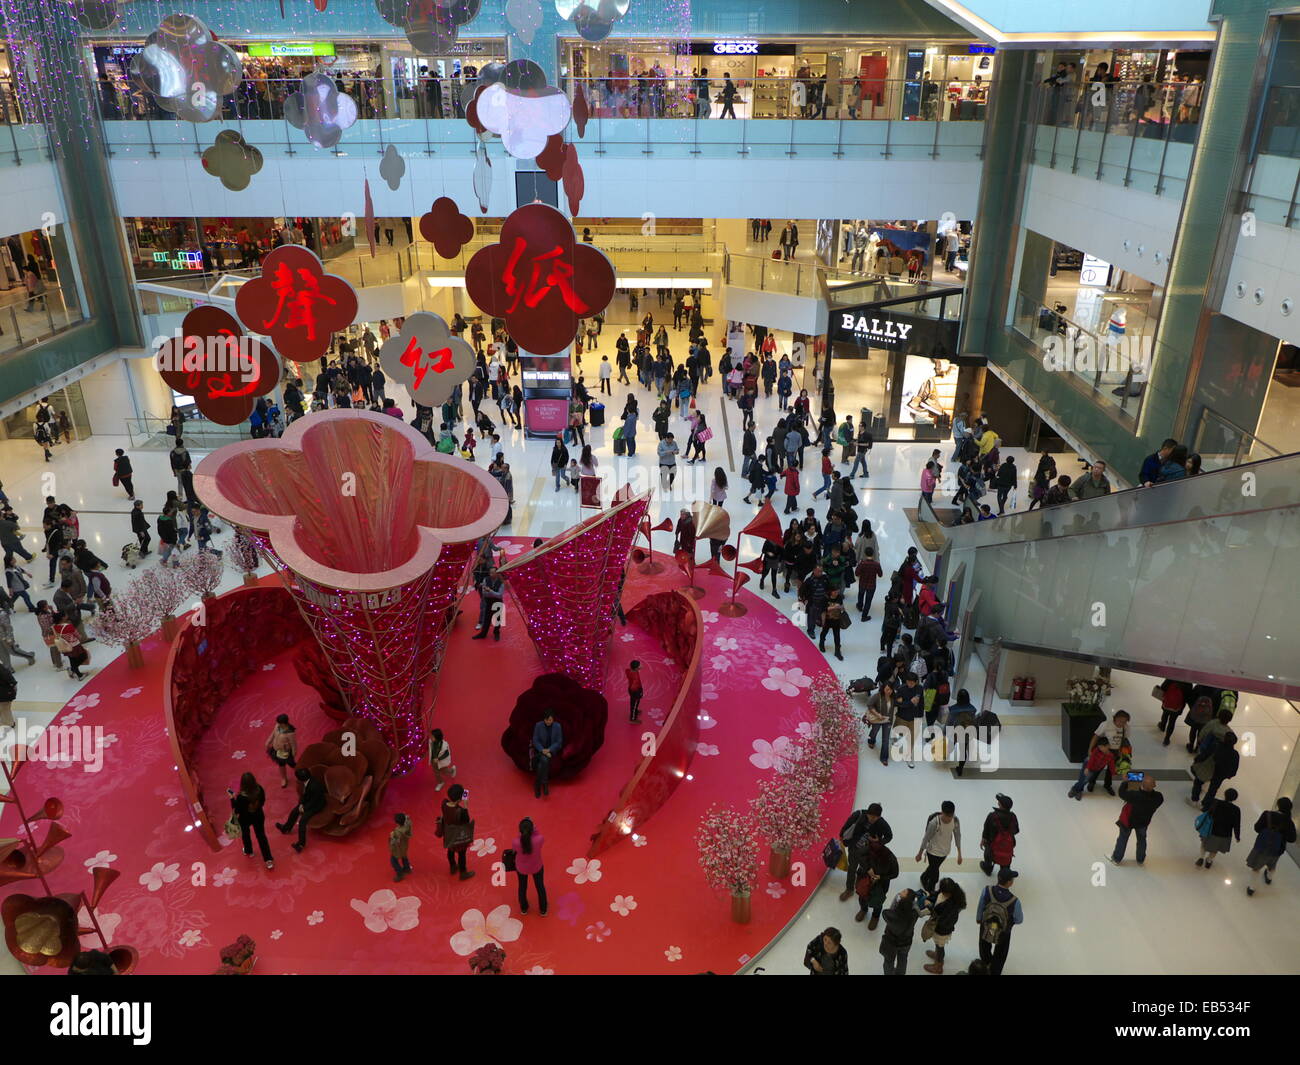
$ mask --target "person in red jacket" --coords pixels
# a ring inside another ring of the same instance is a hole
[[[639,719],[639,708],[643,692],[642,681],[640,675],[640,660],[633,660],[625,671],[628,685],[629,706],[630,714],[629,721],[635,724]]]
[[[938,598],[935,588],[935,578],[931,577],[922,580],[917,601],[919,613],[923,616],[937,615],[941,613],[943,605]]]
[[[1082,792],[1085,786],[1094,785],[1102,771],[1113,773],[1115,766],[1117,752],[1111,750],[1105,743],[1093,746],[1081,769],[1079,777],[1066,796],[1082,802]]]
[[[831,459],[831,449],[828,447],[822,450],[821,468],[821,472],[823,480],[822,486],[813,493],[814,498],[829,492],[832,482],[832,477],[833,467]]]
[[[787,503],[783,513],[788,514],[797,512],[798,506],[798,495],[800,488],[800,477],[798,467],[792,465],[783,470],[784,486],[784,492],[787,497]]]

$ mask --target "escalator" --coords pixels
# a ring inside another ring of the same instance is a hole
[[[1137,488],[1086,501],[945,529],[936,569],[963,637],[963,658],[972,643],[1000,640],[1003,648],[1072,659],[1156,676],[1177,675],[1205,684],[1286,698],[1300,698],[1300,454],[1292,454],[1147,488]]]

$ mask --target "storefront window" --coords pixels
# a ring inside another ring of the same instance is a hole
[[[700,39],[684,42],[612,38],[602,42],[564,41],[562,72],[567,85],[581,84],[598,117],[687,117],[893,119],[949,120],[980,117],[996,60],[992,47],[965,41],[937,43],[831,39]]]

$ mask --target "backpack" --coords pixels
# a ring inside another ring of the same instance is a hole
[[[1005,867],[1009,866],[1014,853],[1015,839],[1008,825],[999,819],[997,831],[989,845],[991,857],[996,864]]]
[[[504,870],[508,872],[516,872],[516,866],[517,854],[515,850],[511,849],[507,849],[502,852],[502,862]]]
[[[981,941],[990,944],[996,944],[1007,934],[1013,922],[1012,911],[1016,898],[1013,894],[1004,902],[995,898],[990,891],[987,903],[984,908],[980,935]]]
[[[1203,839],[1207,838],[1210,834],[1212,829],[1212,817],[1210,811],[1207,810],[1200,813],[1195,819],[1194,824],[1199,836]]]

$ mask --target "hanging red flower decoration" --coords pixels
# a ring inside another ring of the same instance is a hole
[[[549,135],[544,149],[535,159],[536,164],[544,171],[547,177],[553,181],[558,181],[562,179],[567,147],[562,133]]]
[[[246,329],[269,336],[275,348],[283,357],[300,362],[309,362],[323,357],[328,350],[332,334],[350,325],[358,313],[357,297],[350,284],[340,277],[326,273],[320,260],[312,251],[300,245],[283,245],[270,252],[263,261],[261,275],[239,287],[234,309]]]
[[[486,246],[473,256],[466,268],[466,289],[473,302],[487,314],[504,319],[511,337],[525,351],[540,355],[555,354],[565,349],[573,339],[579,318],[591,316],[607,307],[615,290],[615,271],[608,258],[596,248],[577,241],[571,224],[561,213],[548,205],[536,203],[520,207],[511,213],[502,227],[500,244]]]
[[[236,425],[248,418],[254,408],[256,398],[271,393],[280,377],[281,363],[272,348],[243,332],[238,321],[224,309],[205,304],[187,313],[178,332],[160,346],[155,353],[155,365],[164,381],[175,391],[193,396],[200,411],[213,422],[224,425]]]
[[[578,217],[581,200],[585,192],[585,176],[580,163],[577,150],[575,145],[569,144],[565,150],[562,169],[563,185],[572,217]]]
[[[419,230],[422,237],[433,244],[438,254],[444,258],[453,258],[460,252],[461,248],[472,240],[475,232],[474,222],[460,211],[454,200],[444,196],[435,200],[430,209],[419,219]]]
[[[579,138],[583,138],[585,134],[585,129],[590,117],[589,105],[581,84],[576,84],[575,89],[572,108],[572,115]]]
[[[478,98],[485,86],[480,84],[476,87],[472,97],[465,109],[465,119],[468,125],[477,133],[481,134],[487,132],[486,128],[479,119],[477,111],[477,104]]]

